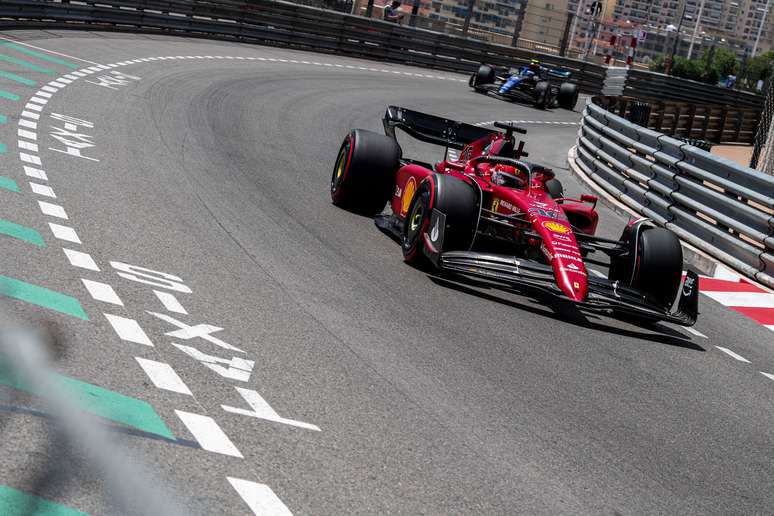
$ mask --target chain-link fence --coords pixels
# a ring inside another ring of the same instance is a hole
[[[52,369],[50,349],[64,353],[67,344],[61,336],[23,326],[8,315],[4,306],[0,304],[0,409],[4,413],[0,419],[0,435],[4,454],[14,441],[9,434],[16,414],[38,415],[46,420],[47,440],[35,454],[41,461],[27,464],[13,479],[14,483],[33,496],[16,498],[15,506],[3,505],[6,510],[11,509],[13,514],[74,514],[78,512],[55,509],[45,500],[82,487],[79,483],[84,477],[99,479],[103,490],[102,497],[111,514],[164,515],[175,516],[189,514],[170,494],[170,490],[144,467],[136,456],[115,438],[111,431],[114,427],[98,415],[96,395],[79,395],[74,385],[83,384],[56,373]],[[24,393],[33,394],[43,402],[43,411],[27,409]],[[4,455],[6,469],[11,459]]]
[[[750,167],[774,175],[774,71],[769,79],[766,91],[766,98],[760,124],[755,138],[752,157]]]

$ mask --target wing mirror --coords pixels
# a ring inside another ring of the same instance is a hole
[[[592,209],[595,208],[598,201],[598,196],[590,194],[581,194],[580,198],[582,202],[592,203]]]

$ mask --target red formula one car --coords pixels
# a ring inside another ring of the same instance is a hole
[[[376,224],[399,240],[406,263],[429,262],[440,271],[474,277],[506,286],[533,288],[556,295],[587,310],[612,313],[647,321],[663,320],[687,326],[695,324],[698,308],[698,276],[690,270],[682,283],[683,262],[681,244],[674,234],[643,219],[627,224],[619,241],[595,236],[598,220],[595,195],[582,195],[580,199],[564,198],[561,185],[549,168],[525,161],[524,141],[517,144],[513,134],[527,132],[510,124],[496,123],[499,132],[390,105],[383,120],[386,136],[356,128],[346,136],[339,152],[331,180],[331,195],[334,205],[375,216]],[[395,137],[398,128],[420,141],[460,150],[459,160],[445,159],[433,165],[404,157]],[[596,264],[609,268],[608,277],[590,275],[586,264]],[[591,258],[594,253],[606,254],[607,260]],[[389,213],[381,214],[389,201]]]

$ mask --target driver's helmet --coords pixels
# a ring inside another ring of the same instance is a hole
[[[524,188],[527,183],[527,175],[522,171],[516,167],[502,164],[496,164],[492,170],[491,181],[496,185],[512,188]]]
[[[540,61],[536,59],[532,59],[528,67],[529,70],[536,73],[540,71],[541,66],[540,65]]]

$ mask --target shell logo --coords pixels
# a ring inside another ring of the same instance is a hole
[[[403,191],[403,195],[401,201],[401,216],[405,216],[409,208],[412,199],[416,190],[416,181],[413,177],[409,177]]]
[[[552,232],[564,234],[570,233],[570,228],[558,222],[550,221],[543,222],[543,226]]]

